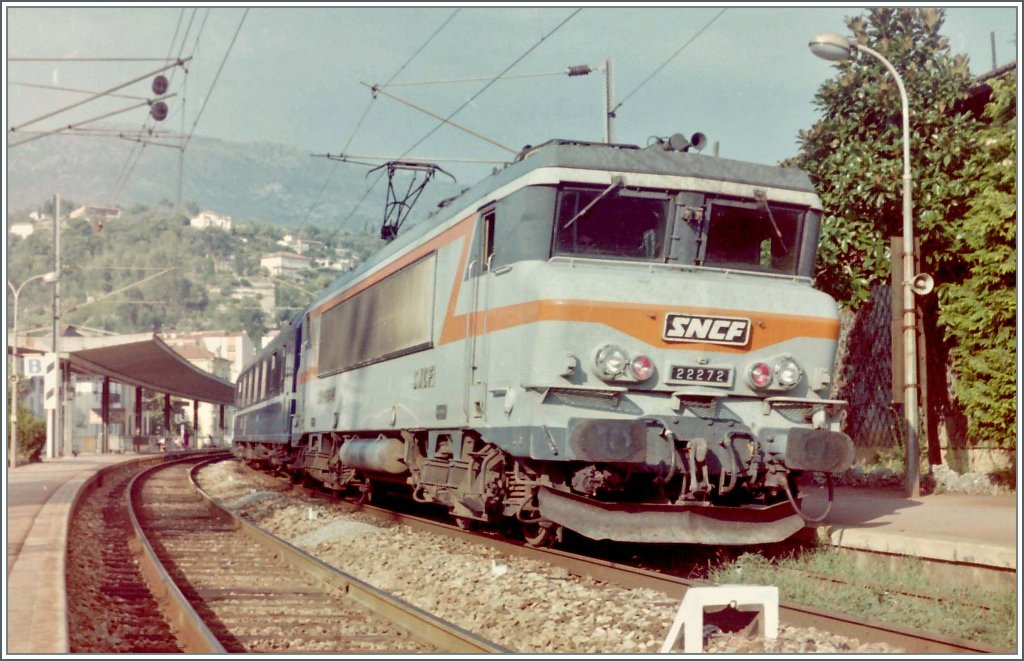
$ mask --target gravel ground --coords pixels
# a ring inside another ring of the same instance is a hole
[[[388,591],[425,610],[520,653],[658,653],[676,613],[679,602],[649,589],[627,589],[579,576],[541,562],[507,556],[496,550],[413,530],[406,526],[385,524],[354,511],[351,504],[313,499],[282,491],[282,481],[254,471],[234,461],[217,463],[201,472],[200,481],[209,494],[254,523],[332,565],[372,585]],[[705,651],[724,653],[895,653],[903,651],[884,644],[867,644],[816,630],[782,626],[775,641],[732,635],[711,636]]]

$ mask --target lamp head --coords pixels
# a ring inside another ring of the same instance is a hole
[[[823,59],[831,61],[840,61],[849,59],[857,47],[844,37],[836,33],[826,32],[817,35],[810,40],[809,47],[813,54]]]
[[[42,281],[45,283],[53,283],[59,281],[59,276],[56,271],[52,271],[47,273],[42,276]]]

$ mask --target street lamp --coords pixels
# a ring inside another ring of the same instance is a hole
[[[11,437],[12,441],[11,462],[12,468],[17,466],[18,439],[17,432],[18,398],[18,331],[18,298],[23,287],[34,280],[41,279],[46,283],[55,283],[59,277],[55,270],[47,273],[31,277],[26,280],[16,289],[10,281],[6,282],[14,295],[13,330],[14,362],[14,369],[10,377],[13,389],[11,415]]]
[[[808,48],[817,56],[828,61],[838,61],[850,59],[855,51],[862,51],[877,58],[894,77],[901,97],[903,144],[903,200],[902,257],[904,384],[904,395],[907,438],[905,451],[907,496],[914,497],[920,496],[918,461],[918,419],[916,337],[915,281],[924,294],[930,289],[930,277],[926,275],[915,276],[913,254],[914,241],[913,234],[911,187],[909,105],[904,83],[894,66],[879,53],[863,44],[855,43],[836,33],[823,33],[811,38]]]

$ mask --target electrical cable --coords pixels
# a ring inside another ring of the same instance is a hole
[[[82,94],[88,94],[93,95],[97,92],[65,87],[22,82],[8,81],[7,85],[28,87],[52,90]],[[107,94],[108,97],[129,99],[130,100],[145,100],[148,98],[130,95],[114,94]]]
[[[444,125],[453,117],[470,104],[506,73],[529,55],[545,41],[578,14],[583,8],[578,8],[554,28],[545,35],[540,38],[540,40],[514,61],[455,110],[449,114],[436,126],[411,147],[403,153],[401,158],[407,155],[426,140]]]
[[[108,197],[108,205],[114,206],[135,167],[146,145],[144,142],[133,146],[116,180],[112,191]],[[179,35],[185,11],[183,7],[179,13],[175,30],[168,48],[167,56],[169,59]],[[187,35],[191,28],[191,19],[182,40],[177,59],[180,60]],[[147,130],[152,120],[152,116],[148,116],[142,125],[142,130]],[[173,81],[177,68],[171,70],[170,81]]]
[[[8,59],[9,62],[171,62],[175,60],[168,58],[111,58],[89,57],[13,57]]]
[[[241,18],[231,41],[218,69],[210,88],[205,97],[199,112],[196,117],[192,127],[182,147],[182,151],[186,148],[191,139],[197,125],[201,117],[219,79],[220,75],[236,41],[249,10],[247,7]]]
[[[392,75],[386,84],[391,83],[434,39],[454,18],[462,10],[458,7],[445,19],[423,43]],[[340,166],[337,161],[326,177],[324,182],[307,212],[306,216],[296,230],[296,234],[307,224],[323,193]],[[371,97],[350,136],[340,154],[344,155],[369,112],[376,98]],[[339,228],[345,224],[354,214],[368,194],[382,178],[378,176],[346,218],[339,223]],[[337,235],[337,231],[324,243],[329,245],[331,240]]]
[[[801,510],[794,497],[791,491],[788,478],[784,480],[783,485],[784,490],[789,501],[796,512],[799,515],[808,523],[818,523],[825,519],[831,511],[834,495],[834,486],[831,473],[825,473],[825,477],[827,484],[828,494],[826,507],[823,513],[815,517],[811,517],[807,515]]]
[[[493,85],[528,55],[533,52],[550,37],[557,32],[571,19],[584,9],[577,9],[571,13],[552,30],[518,57],[499,74],[493,78],[462,104],[458,107],[412,146],[406,149],[398,159],[402,159],[408,156],[410,152],[421,144],[454,117],[460,113],[462,109],[471,103],[488,88]],[[338,227],[325,243],[330,244],[332,239],[337,235],[346,222],[351,218],[370,192],[380,181],[384,176],[383,171],[368,189],[345,219],[339,223]]]
[[[546,34],[500,73],[493,78],[464,103],[451,113],[429,132],[401,155],[399,159],[406,156],[448,122],[453,117],[477,98],[505,74],[535,50],[546,40],[578,14],[582,9],[578,8],[554,28]],[[330,243],[344,225],[353,215],[372,189],[380,182],[384,175],[383,171],[373,183],[347,217],[342,221],[326,243]]]
[[[609,111],[609,115],[613,115],[627,101],[640,89],[656,75],[687,47],[720,17],[726,12],[728,8],[724,8],[710,20],[674,53],[635,88],[620,101]]]

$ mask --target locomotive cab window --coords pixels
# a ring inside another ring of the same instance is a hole
[[[797,274],[804,216],[804,211],[763,203],[757,203],[716,201],[712,204],[702,264],[706,266],[791,274]]]
[[[567,188],[560,191],[557,206],[554,245],[554,254],[645,261],[663,261],[669,202],[668,196],[662,193],[624,190],[613,185],[607,189],[587,188]]]

